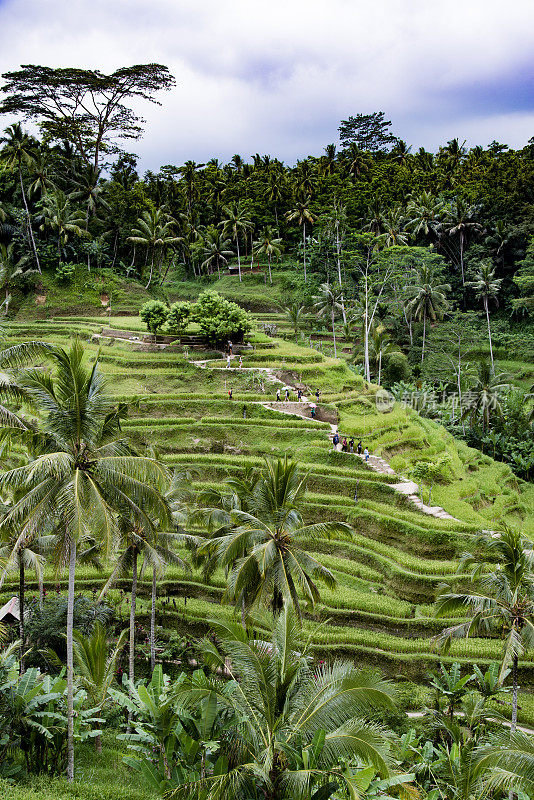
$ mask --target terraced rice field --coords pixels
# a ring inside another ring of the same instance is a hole
[[[456,573],[459,554],[479,527],[490,527],[495,510],[528,527],[533,502],[532,493],[502,467],[463,446],[458,448],[443,430],[398,407],[388,416],[376,412],[373,389],[343,362],[287,341],[258,339],[254,349],[243,352],[244,369],[226,369],[224,359],[214,360],[209,353],[206,369],[188,362],[178,348],[151,352],[119,339],[100,345],[90,339],[102,329],[102,320],[85,317],[10,324],[7,344],[35,337],[65,345],[74,334],[86,339],[89,357],[99,356],[113,398],[130,403],[130,413],[123,429],[140,445],[150,445],[167,465],[192,471],[196,488],[216,486],[248,465],[262,466],[265,457],[293,456],[308,475],[305,515],[309,521],[335,519],[349,522],[354,528],[353,539],[316,539],[308,545],[337,576],[337,590],[322,590],[322,603],[306,615],[305,626],[317,655],[340,653],[364,664],[374,664],[392,676],[420,680],[440,659],[432,640],[445,624],[432,618],[432,605],[439,583],[462,580]],[[433,500],[462,521],[439,520],[422,513],[390,486],[397,478],[374,472],[356,456],[332,451],[329,421],[338,418],[341,432],[364,438],[373,451],[383,454],[397,470],[408,475],[414,452],[431,455],[445,450],[451,454],[451,481],[436,488]],[[159,584],[158,617],[162,638],[177,630],[193,637],[206,629],[209,618],[233,615],[232,608],[220,604],[225,575],[217,572],[207,583],[199,570],[169,570]],[[277,384],[268,379],[267,367],[279,375],[283,383],[303,383],[313,393],[317,388],[323,393],[319,421],[307,418],[265,407],[264,403],[274,401]],[[487,662],[499,658],[500,642],[487,639],[456,642],[446,660]],[[102,587],[104,575],[88,568],[80,568],[78,588],[85,590]],[[150,587],[145,575],[140,582],[140,616],[148,614]],[[138,320],[119,317],[104,324],[140,332]],[[125,580],[109,596],[122,614],[126,612],[120,593],[129,586]],[[534,660],[522,659],[521,684],[528,684]],[[12,594],[15,582],[5,584],[0,602]],[[53,587],[58,581],[49,573],[45,582]],[[500,494],[491,503],[494,486],[500,486]],[[358,504],[352,498],[358,485]],[[201,360],[202,351],[190,357]],[[60,589],[67,579],[59,578]]]

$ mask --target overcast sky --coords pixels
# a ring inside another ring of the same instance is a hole
[[[416,149],[421,145],[431,150],[455,136],[472,144],[486,145],[494,139],[520,148],[534,135],[534,0],[267,0],[0,0],[0,72],[15,69],[22,63],[97,68],[106,71],[137,63],[159,62],[168,66],[178,81],[172,93],[161,93],[162,107],[142,106],[147,122],[144,138],[130,147],[141,156],[141,168],[157,169],[160,165],[216,157],[226,162],[235,152],[248,159],[254,152],[268,153],[290,163],[309,154],[319,155],[328,142],[338,142],[338,122],[352,114],[384,110],[396,133]]]

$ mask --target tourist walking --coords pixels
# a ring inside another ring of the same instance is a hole
[[[278,401],[282,400],[281,399],[280,389],[277,389],[276,396],[276,400]]]
[[[227,348],[228,346],[228,354],[231,356],[233,353],[233,344],[231,340],[229,340],[228,343]]]
[[[289,390],[287,387],[285,390],[285,401],[287,402],[289,399]]]
[[[362,454],[362,444],[361,440],[360,440],[357,445],[357,454],[360,455]]]
[[[314,419],[316,418],[316,407],[315,405],[311,405],[311,418]]]
[[[226,360],[227,368],[229,368],[231,363],[231,357],[229,353]]]
[[[299,388],[298,387],[297,393],[297,397],[299,402],[302,402],[302,390]]]
[[[342,452],[347,452],[348,450],[348,445],[346,437],[343,438],[342,447]]]
[[[315,394],[316,402],[319,403],[320,399],[320,392],[317,388]]]
[[[229,401],[233,399],[233,390],[231,387],[228,392]]]
[[[352,436],[349,441],[349,450],[352,455],[354,452],[354,439]]]
[[[240,355],[239,360],[239,367],[241,370],[243,363],[242,358]]]
[[[340,438],[337,432],[335,432],[333,438],[333,449],[336,450],[340,440]]]
[[[365,461],[368,462],[369,460],[370,455],[369,451],[367,447],[365,447],[364,452]]]

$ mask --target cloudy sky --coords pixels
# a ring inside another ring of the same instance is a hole
[[[255,152],[268,153],[290,163],[308,154],[320,154],[326,143],[337,142],[338,121],[352,114],[384,110],[396,133],[414,147],[433,149],[455,136],[471,144],[485,145],[495,139],[513,146],[523,146],[534,133],[534,0],[262,0],[35,0],[0,0],[0,72],[15,69],[22,63],[98,68],[107,71],[137,63],[157,62],[167,65],[178,80],[175,90],[161,95],[163,106],[141,108],[148,122],[143,140],[133,145],[144,169],[191,159],[202,161],[214,156],[226,161],[236,152],[247,158]]]

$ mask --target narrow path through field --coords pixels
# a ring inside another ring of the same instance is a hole
[[[397,492],[404,495],[422,512],[436,518],[460,521],[438,506],[432,506],[424,504],[418,494],[418,484],[398,474],[399,482],[390,485]],[[209,369],[225,371],[250,372],[264,372],[267,382],[290,387],[296,394],[297,388],[290,383],[282,381],[271,367],[251,367],[215,366],[207,360],[190,360],[190,363],[202,369]],[[251,401],[269,409],[292,416],[296,415],[306,419],[310,419],[309,410],[312,404],[308,397],[302,395],[302,402],[284,401]],[[367,462],[368,466],[378,473],[390,475],[397,475],[394,469],[382,458],[376,455],[369,455]],[[332,437],[339,432],[337,424],[329,423]],[[350,454],[363,460],[365,456],[354,453]],[[341,451],[341,443],[336,448]]]

